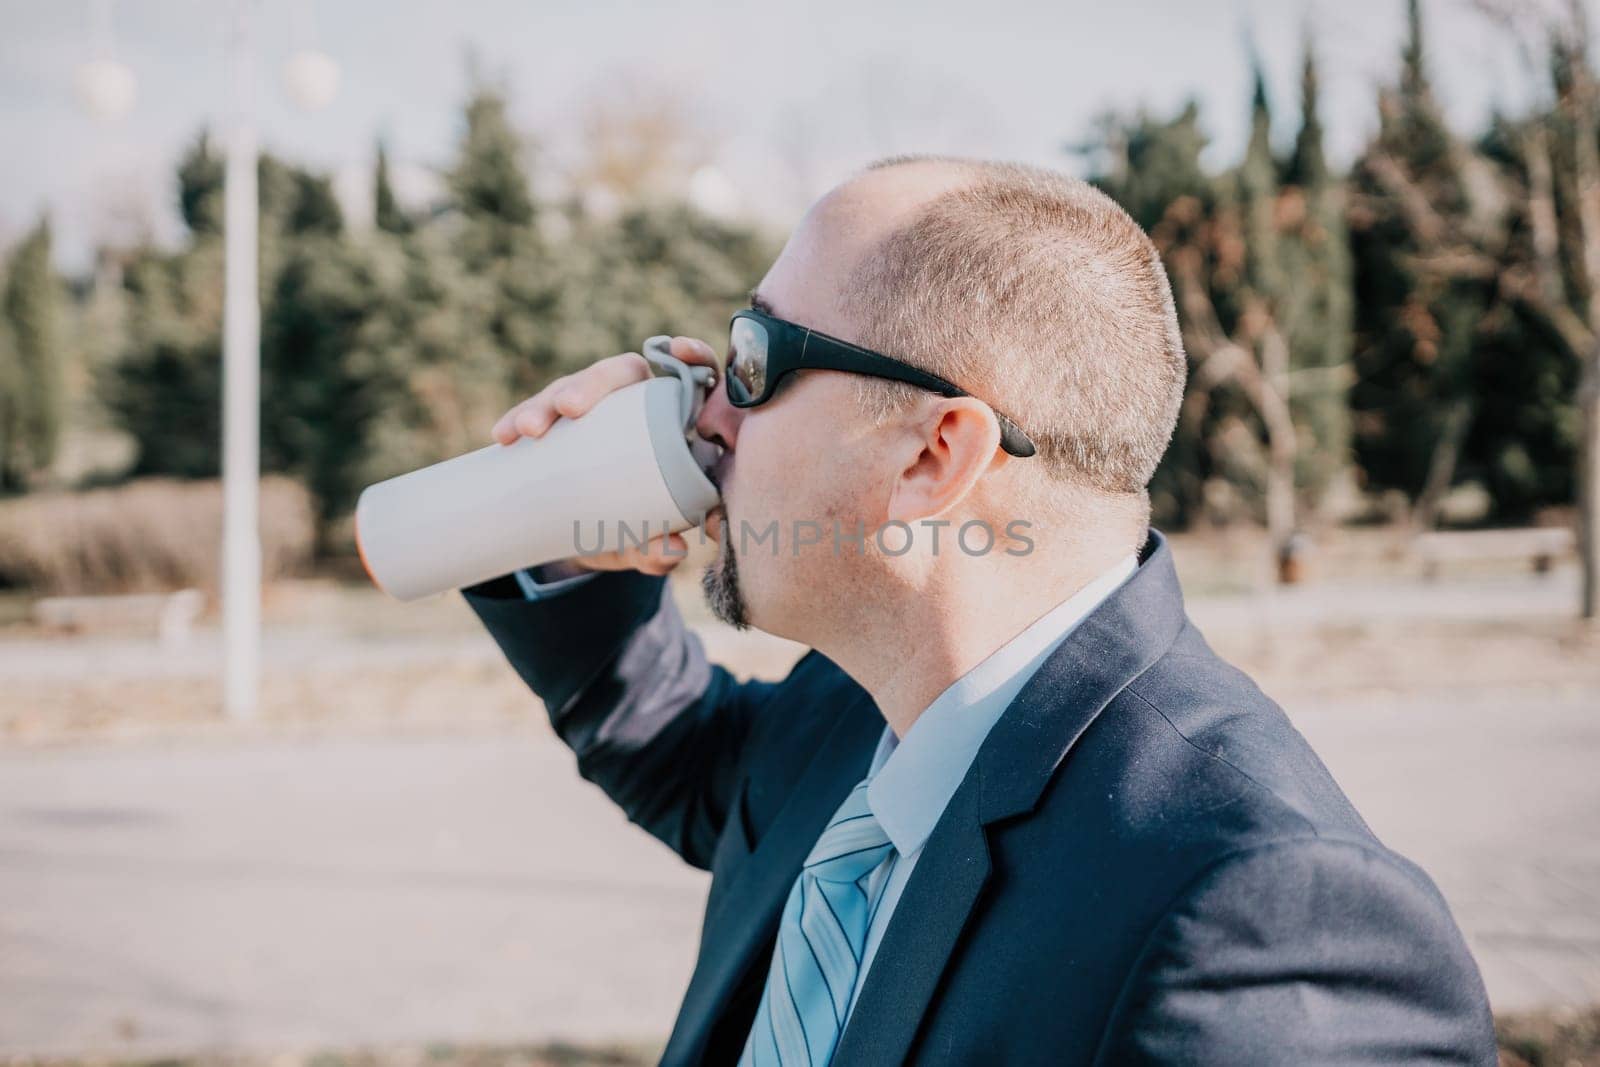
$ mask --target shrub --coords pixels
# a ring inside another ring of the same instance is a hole
[[[40,594],[101,594],[186,588],[217,589],[220,577],[222,526],[222,493],[219,481],[185,481],[151,478],[116,487],[78,492],[37,493],[0,503],[0,584],[21,587]],[[315,526],[310,495],[295,480],[269,476],[262,481],[260,501],[263,577],[268,580],[301,571],[311,557]]]

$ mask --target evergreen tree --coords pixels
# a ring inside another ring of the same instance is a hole
[[[22,372],[9,323],[4,315],[0,315],[0,495],[14,488],[12,468],[19,465],[20,435],[19,422],[24,395]],[[0,272],[0,285],[4,285],[4,275]]]
[[[1477,333],[1493,302],[1493,281],[1429,268],[1428,264],[1473,238],[1477,227],[1463,172],[1464,155],[1440,115],[1426,73],[1422,22],[1417,0],[1408,0],[1409,35],[1403,51],[1399,88],[1380,93],[1380,132],[1355,166],[1349,214],[1357,312],[1353,359],[1357,375],[1351,391],[1357,456],[1369,489],[1396,488],[1420,503],[1423,521],[1454,473],[1455,457],[1473,418],[1472,369]]]
[[[1282,295],[1285,284],[1277,260],[1276,206],[1278,191],[1278,166],[1271,147],[1271,117],[1264,76],[1259,56],[1252,56],[1253,86],[1251,109],[1251,132],[1244,159],[1238,171],[1239,199],[1244,215],[1248,283],[1264,300],[1275,301]]]
[[[466,104],[464,133],[447,177],[455,212],[456,234],[452,250],[470,277],[472,287],[482,287],[480,311],[500,360],[500,369],[486,385],[521,394],[530,393],[555,376],[560,356],[550,345],[552,317],[560,302],[561,279],[568,265],[553,262],[538,228],[530,178],[524,166],[526,144],[508,121],[504,94],[495,87],[479,83]]]
[[[343,231],[343,216],[329,176],[312,172],[281,160],[269,153],[263,153],[258,160],[258,190],[262,237],[314,235],[335,236]]]
[[[1315,49],[1309,31],[1302,45],[1301,100],[1301,125],[1296,137],[1295,147],[1284,175],[1284,184],[1312,188],[1324,186],[1329,180],[1324,148],[1324,132],[1320,114],[1320,91]]]
[[[1235,382],[1249,407],[1241,407],[1232,420],[1261,443],[1254,456],[1235,446],[1228,450],[1234,457],[1246,456],[1257,471],[1248,481],[1261,500],[1261,512],[1275,546],[1284,549],[1298,524],[1295,488],[1296,434],[1288,413],[1291,389],[1289,340],[1286,325],[1298,297],[1296,289],[1301,279],[1286,272],[1280,247],[1280,209],[1279,166],[1271,144],[1271,113],[1259,54],[1251,56],[1254,78],[1251,108],[1251,137],[1235,177],[1245,263],[1244,284],[1232,298],[1239,316],[1231,335],[1251,352],[1251,364]],[[1234,433],[1234,440],[1244,440],[1243,433]],[[1230,400],[1225,393],[1216,399]]]
[[[1517,120],[1497,114],[1477,150],[1494,165],[1512,193],[1504,237],[1493,249],[1506,295],[1480,325],[1469,386],[1473,401],[1473,419],[1461,448],[1460,477],[1478,482],[1488,491],[1497,521],[1526,521],[1541,507],[1568,503],[1574,498],[1579,419],[1574,401],[1580,362],[1589,345],[1587,336],[1572,338],[1556,325],[1585,321],[1581,236],[1578,231],[1572,133],[1560,111],[1546,107]],[[1552,72],[1557,101],[1564,87],[1560,60]]]
[[[123,282],[127,295],[126,347],[120,357],[98,371],[95,390],[113,422],[135,439],[138,447],[133,473],[201,477],[215,477],[220,467],[221,344],[223,248],[215,237],[200,237],[191,247],[172,255],[149,247],[136,253],[124,271]]]
[[[308,234],[290,243],[264,309],[262,325],[262,468],[298,475],[312,492],[324,523],[352,507],[361,487],[352,474],[367,443],[367,430],[381,403],[384,382],[369,365],[359,347],[361,331],[375,312],[377,280],[366,249],[325,234]]]
[[[135,473],[199,477],[216,476],[220,467],[220,432],[223,251],[219,226],[221,186],[212,187],[209,141],[203,133],[179,166],[178,185],[192,234],[189,246],[174,253],[142,249],[123,273],[128,300],[127,347],[118,360],[97,372],[96,392],[113,421],[138,442]],[[342,216],[329,179],[263,153],[258,163],[260,278],[262,294],[263,470],[308,472],[315,447],[297,436],[298,428],[327,410],[318,397],[336,394],[341,373],[335,346],[324,339],[348,330],[337,300],[320,301],[282,278],[291,265],[302,271],[307,257],[322,257],[330,274],[349,264],[344,256]],[[296,332],[281,327],[284,318],[294,320]],[[308,324],[320,314],[329,319],[320,326]]]
[[[1162,120],[1142,113],[1130,119],[1112,115],[1101,118],[1091,144],[1077,148],[1097,158],[1092,181],[1117,200],[1143,229],[1151,230],[1162,221],[1172,203],[1184,196],[1208,204],[1214,197],[1213,179],[1206,173],[1200,157],[1208,141],[1200,127],[1198,103],[1190,99],[1172,120]]]
[[[191,234],[216,236],[223,232],[225,161],[213,152],[208,131],[203,130],[178,164],[178,195],[180,214]]]
[[[638,204],[607,220],[581,220],[560,256],[565,273],[552,343],[557,367],[564,372],[616,352],[634,350],[649,336],[662,333],[695,335],[718,345],[726,331],[729,311],[742,303],[776,254],[775,243],[756,231],[715,220],[683,204]]]
[[[1399,88],[1404,109],[1403,114],[1414,118],[1424,113],[1431,102],[1431,86],[1426,74],[1423,36],[1424,30],[1419,0],[1406,0],[1407,24],[1407,36],[1402,48]]]
[[[357,487],[484,446],[488,429],[514,398],[505,384],[505,356],[492,330],[493,311],[500,297],[495,282],[468,269],[457,254],[452,236],[445,228],[428,224],[404,239],[381,234],[373,245],[374,301],[358,332],[349,365],[351,378],[361,384],[350,435],[363,443],[342,475]]]
[[[385,145],[380,141],[377,147],[377,157],[374,187],[375,226],[386,232],[399,235],[410,233],[414,227],[411,219],[399,204],[391,185],[388,157]]]
[[[558,375],[640,345],[651,333],[691,333],[716,342],[734,308],[768,264],[776,248],[765,236],[673,204],[631,205],[614,218],[589,218],[572,205],[546,236],[520,160],[522,148],[497,94],[482,89],[469,102],[459,156],[450,170],[451,209],[424,220],[396,219],[358,236],[346,231],[327,178],[267,155],[260,161],[262,325],[262,465],[304,479],[316,497],[325,535],[365,484],[483,446],[491,423],[517,397],[529,395]],[[99,375],[99,394],[115,421],[140,443],[136,472],[211,477],[218,469],[222,274],[221,231],[212,225],[209,148],[203,135],[185,156],[179,175],[180,196],[193,218],[187,247],[171,253],[147,247],[132,257],[122,279],[128,298],[124,349]],[[394,208],[381,156],[378,204]]]
[[[511,255],[536,219],[529,177],[524,165],[524,143],[507,119],[505,98],[498,89],[480,84],[469,99],[465,114],[465,128],[455,163],[446,177],[454,204],[467,224],[463,250],[475,265]]]
[[[1279,307],[1289,339],[1292,377],[1291,409],[1300,433],[1295,480],[1304,504],[1313,512],[1319,510],[1330,488],[1346,476],[1351,462],[1349,399],[1351,344],[1354,311],[1350,258],[1341,185],[1328,171],[1324,154],[1316,57],[1308,34],[1303,55],[1301,87],[1301,124],[1285,178],[1284,235],[1279,247],[1285,275],[1295,280]]]
[[[64,343],[62,321],[62,289],[51,263],[51,233],[48,220],[43,218],[15,249],[7,266],[2,309],[7,326],[8,368],[0,369],[0,388],[4,388],[0,421],[5,424],[5,451],[0,456],[0,485],[20,486],[46,472],[54,462],[62,432],[65,409]]]
[[[1261,65],[1255,62],[1249,143],[1239,166],[1217,177],[1207,176],[1200,162],[1203,145],[1192,107],[1166,123],[1142,116],[1120,127],[1107,124],[1098,156],[1119,165],[1094,179],[1148,228],[1172,275],[1194,370],[1177,430],[1150,489],[1159,522],[1185,523],[1205,512],[1220,520],[1245,514],[1267,518],[1279,538],[1320,507],[1328,488],[1348,466],[1348,422],[1345,409],[1351,305],[1338,182],[1327,173],[1322,151],[1314,62],[1308,54],[1302,86],[1302,122],[1293,156],[1281,163],[1273,150],[1271,109]]]

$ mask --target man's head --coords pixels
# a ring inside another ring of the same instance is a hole
[[[700,432],[729,446],[719,475],[724,493],[723,549],[706,582],[713,608],[727,618],[807,641],[870,619],[874,605],[897,598],[941,596],[951,583],[985,573],[1000,583],[1045,576],[1075,549],[1098,539],[1138,544],[1148,515],[1146,485],[1169,439],[1181,399],[1185,365],[1170,290],[1156,251],[1137,225],[1105,195],[1081,182],[1038,168],[938,158],[901,158],[881,162],[828,193],[808,211],[755,294],[754,304],[770,314],[890,356],[949,381],[972,396],[951,398],[895,382],[827,370],[795,372],[762,407],[735,410],[718,390],[701,417]],[[1000,450],[996,410],[1008,415],[1035,443],[1037,455],[1017,459]],[[996,535],[991,546],[977,526],[958,544],[958,529],[980,522]],[[1032,550],[1005,534],[1020,520]],[[776,540],[754,540],[776,525]]]

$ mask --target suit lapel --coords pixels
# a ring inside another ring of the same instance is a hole
[[[894,912],[832,1061],[834,1067],[904,1063],[950,958],[991,874],[990,824],[1030,812],[1068,752],[1108,703],[1170,648],[1184,624],[1181,595],[1165,539],[1153,532],[1139,570],[1076,628],[1022,689],[987,737],[972,766],[929,838]]]
[[[702,937],[703,954],[692,977],[661,1063],[666,1064],[699,1063],[712,1027],[757,952],[775,937],[783,906],[806,855],[845,796],[866,774],[876,740],[883,730],[883,719],[864,692],[831,730],[749,858],[735,872],[714,913],[707,915]]]
[[[974,773],[979,776],[981,819],[985,825],[1031,811],[1071,748],[1110,701],[1168,652],[1186,623],[1180,587],[1165,538],[1153,530],[1137,572],[1083,620],[1042,665],[994,727],[975,759]]]

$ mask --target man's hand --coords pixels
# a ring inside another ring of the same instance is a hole
[[[519,437],[541,438],[560,417],[579,419],[609,394],[652,377],[651,365],[638,353],[629,352],[604,359],[573,374],[556,379],[538,393],[511,408],[495,424],[491,432],[495,441],[504,446],[514,443]],[[681,562],[687,550],[687,541],[679,534],[674,533],[650,539],[643,547],[630,546],[618,552],[586,555],[542,567],[542,578],[553,580],[593,570],[635,570],[656,576],[667,574]],[[718,360],[709,344],[689,337],[674,337],[670,345],[671,354],[684,362],[718,368]]]

